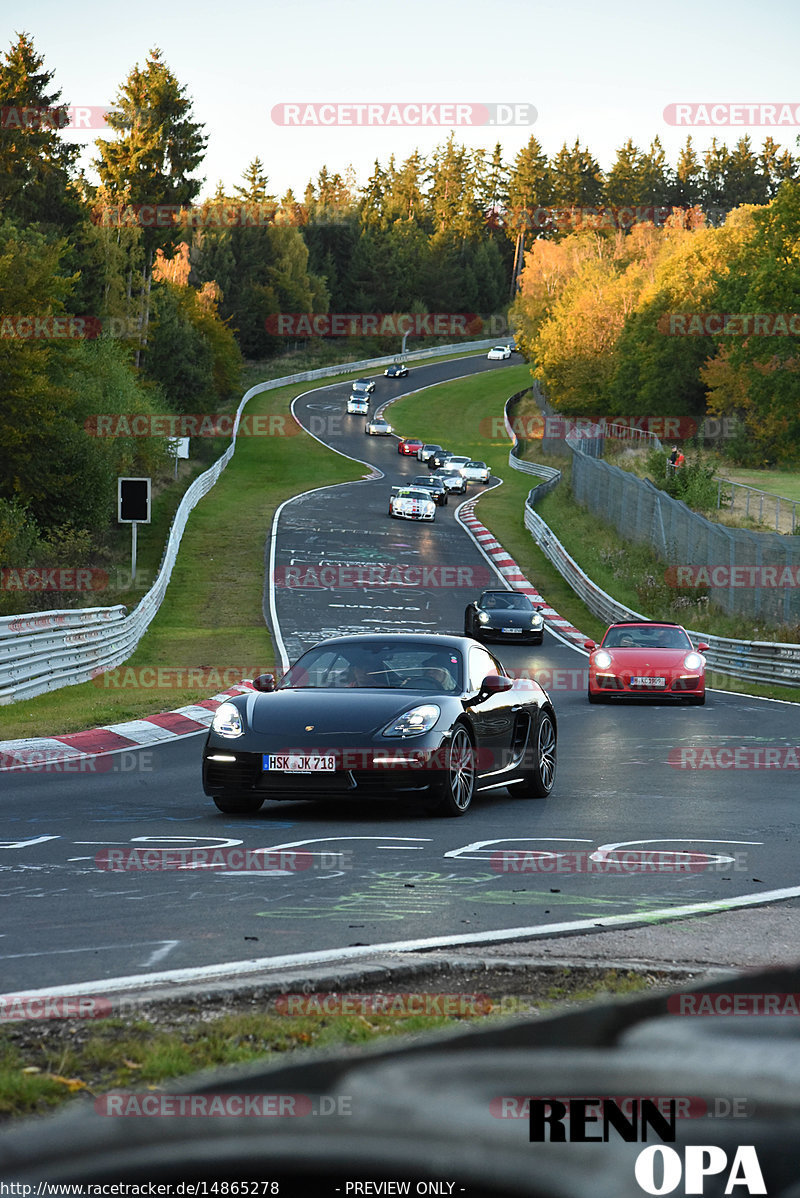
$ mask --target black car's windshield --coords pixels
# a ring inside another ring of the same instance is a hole
[[[436,693],[456,693],[462,690],[462,665],[460,651],[451,647],[408,642],[401,645],[387,642],[353,642],[335,646],[323,646],[309,651],[283,676],[276,689],[321,688],[353,688],[410,689]]]
[[[490,592],[484,594],[481,598],[479,606],[484,609],[528,611],[532,608],[530,602],[525,595],[510,592],[504,593]]]

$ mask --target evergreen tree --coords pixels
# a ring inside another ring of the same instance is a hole
[[[99,158],[96,163],[103,187],[112,201],[123,205],[167,206],[187,207],[199,192],[202,181],[191,176],[203,159],[207,140],[200,125],[192,119],[192,103],[186,96],[186,92],[163,61],[161,50],[152,50],[143,70],[136,65],[118,91],[114,109],[105,117],[109,126],[121,135],[115,142],[98,139]],[[149,225],[143,229],[145,259],[141,282],[142,304],[142,342],[146,345],[152,267],[157,247],[171,247],[181,239],[181,231]]]
[[[68,121],[67,108],[60,102],[61,91],[50,88],[55,72],[45,70],[43,57],[37,53],[28,34],[21,33],[0,64],[0,216],[23,223],[55,226],[63,232],[74,228],[81,219],[79,196],[70,184],[80,148],[65,142],[60,131]]]

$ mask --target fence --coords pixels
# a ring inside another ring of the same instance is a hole
[[[798,502],[753,487],[720,477],[717,481],[717,509],[725,508],[752,518],[763,524],[774,515],[775,532],[793,535],[797,532],[798,524],[797,512]],[[766,520],[764,514],[765,500],[768,514]]]
[[[601,459],[603,437],[586,435],[580,425],[563,437],[543,438],[543,451],[564,454],[566,448],[572,452],[572,489],[575,500],[615,527],[627,540],[648,545],[663,562],[690,568],[702,578],[704,568],[710,580],[701,593],[705,593],[726,612],[768,622],[791,625],[800,622],[800,537],[732,528],[707,519],[652,484]],[[555,416],[535,383],[532,390],[546,418]],[[730,584],[714,585],[715,568],[721,567]],[[794,585],[778,585],[780,579],[795,579]]]
[[[280,387],[389,365],[399,358],[395,355],[335,365],[259,383],[245,393],[237,409],[230,446],[210,468],[192,482],[177,509],[155,582],[130,615],[123,606],[23,614],[0,618],[0,704],[6,704],[67,686],[85,682],[104,671],[114,668],[130,657],[155,616],[163,600],[189,515],[201,498],[211,490],[235,452],[239,424],[245,405],[256,395]],[[416,351],[401,356],[407,361],[443,356],[462,350],[490,348],[496,341],[489,339]]]

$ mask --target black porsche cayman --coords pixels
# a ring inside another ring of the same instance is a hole
[[[549,795],[555,781],[557,722],[548,694],[532,680],[514,681],[485,647],[466,637],[431,634],[375,634],[327,639],[305,653],[277,683],[270,674],[255,679],[256,690],[232,697],[217,708],[203,751],[203,787],[222,812],[240,814],[256,812],[266,799],[323,799],[385,795],[399,798],[429,796],[434,811],[451,816],[464,815],[477,792],[506,785],[519,797],[532,798]]]

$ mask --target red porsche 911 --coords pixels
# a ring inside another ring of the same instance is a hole
[[[644,697],[675,700],[698,705],[705,704],[705,659],[702,654],[709,646],[701,642],[695,650],[685,629],[677,624],[640,621],[615,623],[609,627],[600,645],[590,640],[584,643],[589,652],[588,701],[594,703],[610,698]]]

